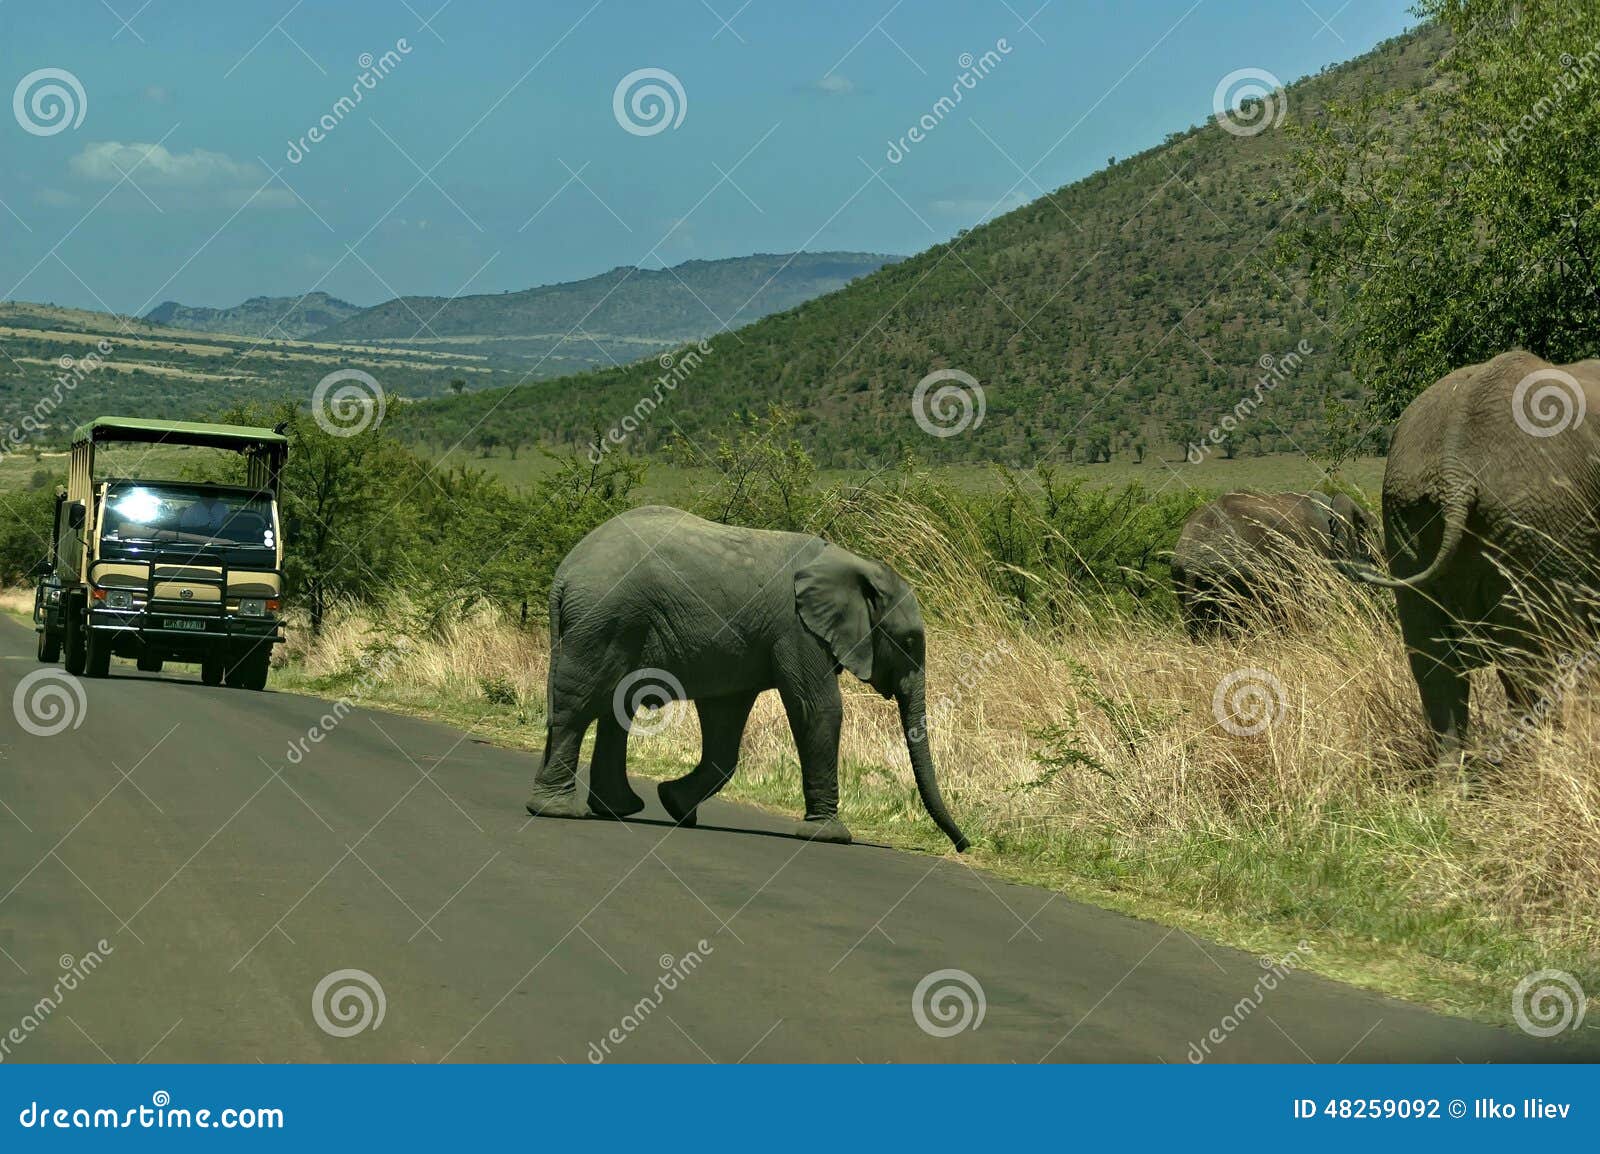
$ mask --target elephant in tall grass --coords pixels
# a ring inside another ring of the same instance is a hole
[[[1442,765],[1459,765],[1468,723],[1470,670],[1495,664],[1513,710],[1526,714],[1549,700],[1559,668],[1589,653],[1562,653],[1575,646],[1590,652],[1600,578],[1600,360],[1557,366],[1523,350],[1452,372],[1420,394],[1404,411],[1394,431],[1383,483],[1384,549],[1391,577],[1360,565],[1347,568],[1358,579],[1393,590],[1409,662]]]
[[[714,523],[670,507],[650,506],[625,511],[595,529],[574,547],[554,574],[550,602],[550,653],[546,752],[526,808],[532,815],[626,817],[644,806],[626,779],[626,742],[641,703],[693,700],[702,730],[702,756],[691,773],[657,787],[663,807],[680,825],[694,825],[697,807],[723,787],[734,771],[746,722],[759,693],[774,688],[780,694],[798,751],[805,806],[805,837],[847,843],[852,835],[838,816],[838,757],[843,709],[838,674],[844,669],[896,701],[917,787],[927,812],[960,852],[969,844],[944,806],[928,747],[925,698],[925,633],[915,593],[894,570],[807,534],[757,530]],[[598,723],[587,800],[578,798],[575,778],[582,739],[591,723]]]
[[[1193,639],[1215,631],[1237,631],[1252,612],[1273,612],[1277,600],[1290,593],[1296,573],[1309,558],[1352,561],[1371,560],[1370,546],[1376,535],[1376,520],[1352,498],[1342,493],[1330,497],[1322,492],[1261,494],[1235,492],[1224,495],[1195,511],[1185,522],[1171,560],[1171,574],[1185,625]]]

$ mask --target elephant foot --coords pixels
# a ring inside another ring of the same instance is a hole
[[[820,818],[808,817],[802,822],[798,836],[806,840],[839,844],[851,844],[852,834],[846,825],[836,816]]]
[[[579,799],[575,786],[562,790],[546,790],[536,787],[526,804],[527,812],[533,816],[579,819],[589,817],[589,806]]]
[[[635,793],[628,788],[623,795],[614,799],[605,799],[591,789],[588,798],[589,811],[596,817],[619,820],[638,813],[646,807],[644,801]]]
[[[658,797],[664,809],[677,825],[692,828],[697,824],[697,805],[685,805],[686,799],[679,794],[680,781],[667,781],[659,784],[657,789]]]

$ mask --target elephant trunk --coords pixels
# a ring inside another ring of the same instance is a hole
[[[921,672],[909,676],[895,694],[911,764],[920,797],[931,818],[952,842],[958,852],[965,852],[969,843],[947,811],[940,792],[929,749],[925,702],[925,681]]]

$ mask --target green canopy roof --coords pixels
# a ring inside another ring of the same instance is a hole
[[[287,445],[288,437],[269,428],[182,421],[162,421],[139,418],[105,416],[78,426],[73,435],[74,445],[87,440],[95,442],[164,443],[178,445],[190,445],[242,450],[253,445]]]

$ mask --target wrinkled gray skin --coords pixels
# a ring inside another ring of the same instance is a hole
[[[1185,625],[1193,639],[1215,631],[1237,632],[1241,610],[1253,603],[1267,608],[1268,588],[1277,588],[1283,572],[1292,571],[1298,549],[1335,561],[1371,561],[1371,544],[1377,537],[1377,521],[1346,494],[1330,497],[1320,492],[1263,494],[1236,492],[1225,495],[1195,511],[1184,524],[1171,561],[1171,572]],[[1266,568],[1279,575],[1275,580],[1262,576]]]
[[[1428,388],[1407,407],[1394,431],[1384,479],[1385,553],[1392,578],[1362,567],[1351,567],[1351,576],[1395,591],[1402,632],[1427,723],[1434,735],[1441,768],[1458,768],[1467,729],[1470,669],[1496,664],[1512,708],[1520,717],[1549,695],[1561,655],[1553,651],[1552,626],[1559,621],[1580,622],[1592,612],[1593,591],[1600,587],[1600,360],[1556,367],[1527,352],[1514,351],[1452,373]],[[1532,374],[1554,370],[1569,374],[1581,388],[1582,402],[1570,387],[1552,379],[1534,380],[1519,401],[1517,387]],[[1518,424],[1517,410],[1530,428],[1565,430],[1537,437]],[[1562,421],[1562,412],[1577,416],[1579,402],[1587,416],[1579,422]],[[1508,596],[1515,585],[1529,597]]]
[[[925,713],[924,629],[914,592],[893,570],[808,535],[728,527],[669,507],[649,506],[626,511],[592,531],[567,555],[554,576],[551,597],[552,652],[548,685],[549,724],[544,761],[526,808],[534,815],[625,817],[643,808],[626,777],[626,749],[632,693],[617,689],[635,671],[652,670],[676,680],[698,713],[703,739],[701,760],[688,775],[657,787],[662,805],[679,824],[694,825],[696,807],[723,787],[734,771],[747,718],[760,692],[779,691],[799,754],[805,806],[805,837],[847,843],[851,835],[838,816],[838,754],[843,709],[838,674],[843,668],[897,702],[918,791],[930,816],[960,851],[969,844],[944,808],[928,747]],[[583,735],[592,722],[598,722],[587,804],[577,796],[575,778]]]

